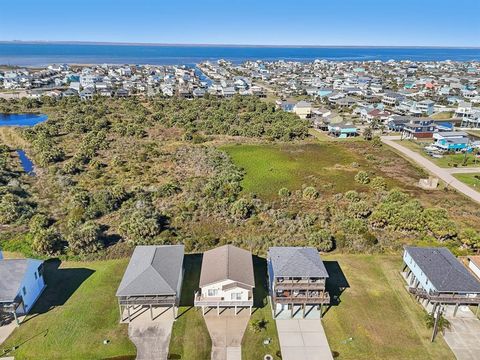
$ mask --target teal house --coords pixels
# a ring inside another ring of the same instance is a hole
[[[336,137],[341,138],[353,137],[358,135],[358,129],[355,125],[351,124],[337,123],[339,124],[332,124],[328,125],[328,130],[329,134]]]

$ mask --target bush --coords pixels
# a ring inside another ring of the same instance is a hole
[[[355,176],[355,181],[361,184],[367,185],[370,181],[370,179],[368,173],[365,171],[359,171]]]
[[[308,235],[308,245],[316,248],[320,251],[327,252],[332,250],[333,248],[333,237],[330,231],[326,229],[322,229],[316,232],[315,232]]]
[[[370,187],[375,190],[380,191],[388,190],[387,189],[387,184],[384,178],[380,176],[376,176],[378,177],[374,177],[370,183]]]
[[[360,200],[362,201],[352,202],[348,207],[348,214],[353,217],[358,218],[366,218],[371,214],[372,210],[369,204],[365,201]]]
[[[291,195],[290,191],[286,188],[281,188],[278,192],[279,197],[283,198],[287,198]]]
[[[101,230],[99,225],[92,221],[89,221],[73,230],[68,234],[67,239],[70,249],[76,254],[85,254],[94,253],[103,248],[103,243],[101,240]]]
[[[233,217],[240,220],[248,219],[249,217],[253,215],[254,211],[254,206],[249,200],[245,199],[242,198],[233,203],[230,209],[230,211]]]
[[[317,199],[319,196],[319,194],[317,190],[313,187],[309,186],[304,189],[302,194],[303,198],[311,200]]]
[[[44,229],[36,233],[33,238],[33,242],[32,246],[33,250],[40,254],[49,255],[53,255],[57,254],[60,250],[62,245],[62,239],[60,235],[57,230],[52,227]]]

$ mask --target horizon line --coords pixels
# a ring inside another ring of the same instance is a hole
[[[100,46],[105,45],[130,46],[169,46],[186,47],[190,46],[207,47],[236,47],[269,48],[413,48],[460,49],[480,49],[480,46],[461,46],[427,45],[311,45],[301,44],[297,45],[291,44],[280,44],[276,45],[270,44],[251,44],[207,43],[177,43],[133,42],[88,41],[82,41],[74,40],[75,41],[64,40],[0,40],[0,44],[34,44],[45,45],[49,44],[68,45],[96,45]]]

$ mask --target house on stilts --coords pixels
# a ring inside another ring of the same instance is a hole
[[[133,320],[136,315],[147,308],[150,312],[150,316],[152,320],[155,318],[154,312],[160,308],[161,312],[170,307],[172,310],[172,315],[175,320],[180,298],[183,275],[184,245],[165,245],[163,246],[137,246],[134,251],[123,277],[116,294],[118,300],[121,318],[121,322],[129,322]]]
[[[252,254],[248,251],[239,248],[232,245],[225,245],[205,252],[203,256],[199,285],[200,289],[195,293],[194,302],[195,307],[201,307],[204,315],[206,309],[213,308],[217,308],[217,315],[220,315],[220,309],[231,308],[235,309],[235,315],[243,308],[248,308],[251,314],[252,308],[254,303],[253,298],[253,291],[255,284]]]
[[[292,318],[301,314],[302,318],[315,316],[322,317],[323,311],[323,306],[330,304],[330,296],[326,289],[326,282],[329,276],[324,264],[317,250],[311,247],[271,247],[268,251],[267,263],[269,280],[269,287],[274,319],[280,316]]]
[[[416,297],[424,306],[429,311],[433,314],[439,306],[453,306],[453,316],[456,315],[459,306],[477,306],[477,315],[479,314],[480,302],[480,282],[447,248],[441,247],[417,247],[407,246],[404,248],[403,259],[404,264],[402,274],[407,282],[408,286],[408,291]]]

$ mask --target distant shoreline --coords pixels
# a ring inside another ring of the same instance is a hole
[[[193,43],[158,43],[126,42],[106,42],[84,41],[58,41],[36,40],[17,40],[1,41],[0,39],[0,44],[31,45],[72,45],[125,46],[141,46],[164,47],[219,47],[242,48],[328,48],[332,48],[373,49],[377,48],[382,49],[480,49],[480,46],[452,46],[430,45],[421,46],[417,45],[390,46],[384,45],[294,45],[290,44],[278,45],[270,45],[266,44],[262,45],[248,44],[223,44]]]

